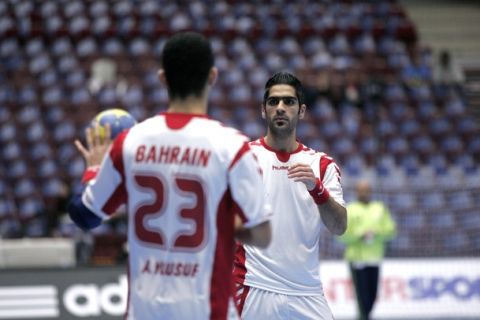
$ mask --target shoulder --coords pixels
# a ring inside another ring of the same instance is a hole
[[[257,139],[253,141],[251,141],[249,142],[249,146],[252,148],[256,148],[263,147],[262,142],[261,144],[261,139]]]
[[[157,114],[147,118],[139,122],[129,130],[130,132],[135,134],[136,135],[142,135],[149,132],[153,131],[164,130],[166,127],[166,121],[165,116],[161,114]]]
[[[335,161],[334,158],[329,155],[328,154],[324,152],[320,152],[316,151],[316,155],[319,159],[320,161],[325,163],[328,164],[334,163],[335,165]]]
[[[319,162],[320,170],[322,178],[325,175],[326,171],[330,169],[334,169],[339,172],[339,170],[338,166],[333,158],[327,154],[323,152],[316,152],[315,155]]]
[[[378,207],[383,209],[387,209],[387,207],[385,203],[381,201],[375,200],[377,201],[372,201],[372,204]]]
[[[320,160],[318,161],[323,162],[326,164],[335,163],[334,159],[326,153],[324,152],[318,151],[304,144],[301,144],[302,148],[300,152],[304,155],[310,156],[314,158]]]
[[[357,209],[360,208],[360,203],[357,201],[352,201],[354,202],[349,202],[346,206],[347,210],[349,213],[350,214],[355,214]]]
[[[200,132],[203,134],[208,134],[215,139],[223,141],[227,141],[227,143],[233,143],[237,142],[242,144],[250,140],[244,133],[237,129],[226,125],[220,121],[207,117],[196,119],[198,127],[195,129],[201,130]]]
[[[358,205],[359,203],[359,202],[355,200],[353,201],[348,202],[347,206],[349,207],[353,207]]]
[[[320,166],[322,170],[326,170],[328,168],[336,168],[337,171],[339,171],[339,168],[334,158],[323,152],[316,152],[316,154],[315,154],[319,161]]]

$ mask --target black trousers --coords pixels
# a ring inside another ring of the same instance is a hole
[[[373,308],[376,298],[378,288],[379,274],[379,266],[366,266],[360,267],[350,264],[350,269],[355,290],[360,315],[359,319],[364,320],[370,320],[369,316]]]

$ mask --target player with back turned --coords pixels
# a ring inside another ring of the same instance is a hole
[[[119,205],[126,204],[128,212],[129,278],[129,295],[126,319],[225,319],[229,316],[236,317],[231,290],[231,270],[233,262],[234,237],[247,245],[265,247],[270,241],[270,210],[264,199],[261,171],[244,135],[206,116],[208,93],[218,75],[209,41],[195,33],[179,33],[168,40],[163,51],[160,78],[167,86],[170,100],[167,111],[149,118],[119,135],[108,148],[96,135],[94,130],[89,130],[88,148],[77,142],[77,146],[90,166],[103,159],[97,174],[88,169],[85,174],[91,178],[81,195],[72,199],[69,208],[70,216],[82,229],[91,229],[110,217]],[[105,158],[98,156],[106,152]]]
[[[237,306],[244,320],[257,319],[333,319],[332,315],[323,293],[319,272],[319,242],[322,222],[332,234],[340,235],[345,231],[347,217],[341,184],[339,170],[333,159],[324,153],[313,150],[296,140],[296,123],[305,116],[306,107],[303,101],[303,90],[300,81],[294,76],[288,73],[277,73],[267,81],[261,113],[267,124],[267,135],[249,144],[256,155],[262,169],[267,201],[272,204],[274,214],[272,218],[272,242],[267,248],[257,248],[244,244],[238,244],[235,260],[234,274],[237,286],[236,297]]]

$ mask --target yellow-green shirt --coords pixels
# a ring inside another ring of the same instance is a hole
[[[380,262],[384,256],[385,250],[385,242],[393,238],[396,233],[396,226],[387,208],[382,202],[376,201],[372,201],[368,203],[364,203],[357,201],[347,205],[347,230],[339,239],[341,242],[345,243],[346,247],[344,256],[347,261],[355,263],[373,263]],[[362,236],[369,231],[373,231],[374,237],[368,240],[362,240]]]

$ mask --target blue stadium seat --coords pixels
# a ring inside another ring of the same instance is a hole
[[[434,192],[427,192],[423,194],[418,195],[418,201],[421,208],[428,209],[430,210],[444,208],[446,202],[442,193],[437,191],[432,191]]]

